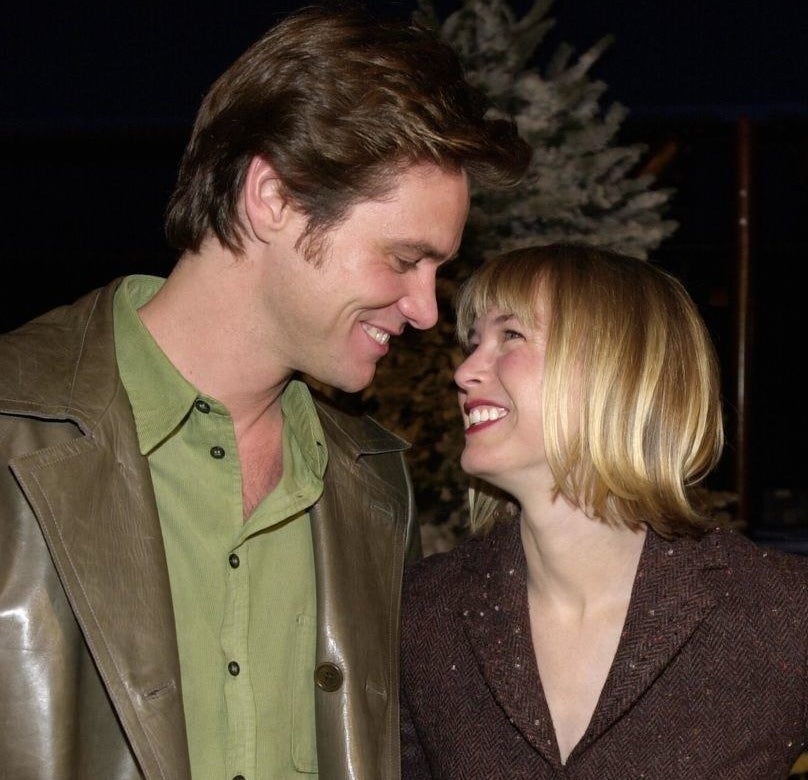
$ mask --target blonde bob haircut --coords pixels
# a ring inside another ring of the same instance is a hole
[[[596,519],[637,529],[646,524],[665,537],[699,535],[717,524],[700,507],[695,488],[717,464],[724,446],[719,367],[712,340],[693,300],[675,277],[646,261],[579,244],[555,244],[517,249],[488,260],[461,287],[456,298],[457,336],[466,350],[474,320],[496,306],[529,326],[537,325],[537,301],[541,301],[548,320],[542,398],[544,445],[557,493]],[[470,492],[471,533],[486,533],[499,518],[516,510],[509,497],[477,479]]]

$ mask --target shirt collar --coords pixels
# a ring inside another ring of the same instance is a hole
[[[200,392],[179,373],[142,323],[137,310],[159,290],[165,280],[156,276],[134,275],[125,278],[115,295],[114,306],[115,349],[121,377],[132,406],[141,453],[147,455],[181,425],[197,399],[201,397]],[[315,476],[323,478],[327,461],[327,452],[324,435],[313,399],[306,384],[299,380],[291,380],[283,392],[281,401],[285,424],[285,435],[293,436],[304,462]],[[205,398],[211,405],[220,406],[216,399]]]
[[[186,380],[169,360],[140,320],[137,310],[159,290],[165,280],[155,276],[135,275],[126,277],[116,293],[114,303],[115,350],[122,381],[127,391],[133,411],[141,453],[148,454],[181,424],[199,395],[197,389]]]
[[[305,383],[297,379],[292,379],[284,390],[281,400],[284,417],[285,429],[296,441],[303,460],[313,474],[322,480],[327,462],[327,451],[324,433],[309,389]]]

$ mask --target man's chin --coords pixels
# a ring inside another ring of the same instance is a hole
[[[346,393],[354,393],[359,392],[367,388],[373,381],[375,374],[375,368],[367,378],[355,378],[347,380],[340,384],[335,386],[342,391]]]
[[[359,392],[367,388],[373,381],[375,374],[375,365],[363,373],[357,372],[349,376],[342,376],[320,377],[308,375],[315,385],[323,385],[328,388],[350,394]]]

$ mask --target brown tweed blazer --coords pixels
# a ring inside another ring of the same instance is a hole
[[[808,558],[759,548],[737,532],[716,531],[699,540],[667,541],[648,531],[619,647],[590,724],[580,742],[562,766],[537,670],[529,626],[524,558],[516,521],[504,523],[482,540],[468,541],[449,553],[432,555],[410,566],[405,572],[401,660],[403,780],[446,777],[455,780],[508,780],[556,778],[583,780],[776,780],[787,777],[808,736],[806,667],[808,644]]]

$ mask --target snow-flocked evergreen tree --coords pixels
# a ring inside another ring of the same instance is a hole
[[[538,241],[581,240],[645,259],[677,226],[662,216],[672,190],[653,189],[653,176],[637,174],[637,167],[648,148],[641,144],[620,147],[615,140],[628,111],[617,102],[604,109],[600,103],[608,86],[589,75],[593,65],[613,41],[608,34],[575,60],[573,46],[560,44],[543,69],[536,65],[538,48],[556,21],[546,17],[553,0],[538,0],[521,19],[517,19],[506,0],[467,0],[440,25],[431,0],[419,0],[418,20],[440,29],[441,35],[460,54],[469,80],[484,90],[497,108],[515,119],[521,133],[535,151],[528,177],[518,191],[501,193],[476,192],[463,253],[476,255],[509,249]]]

